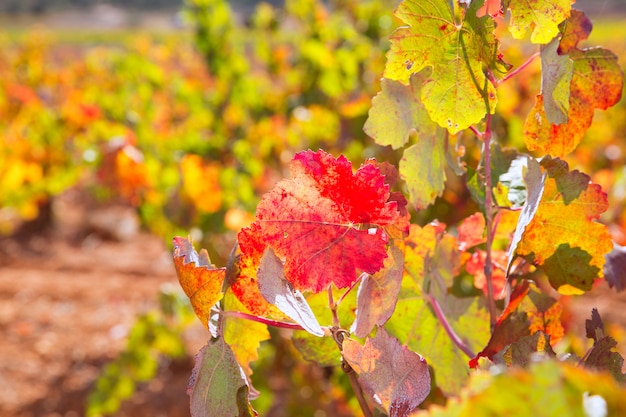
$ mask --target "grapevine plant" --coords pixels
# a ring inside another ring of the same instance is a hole
[[[188,390],[193,416],[256,416],[250,401],[257,393],[250,383],[260,343],[270,338],[268,326],[286,329],[303,358],[327,366],[340,366],[350,381],[359,408],[364,415],[493,416],[592,416],[625,415],[623,359],[614,349],[617,342],[606,333],[599,312],[595,308],[584,326],[591,346],[582,357],[563,349],[562,298],[587,292],[600,278],[622,287],[624,249],[614,244],[606,226],[596,220],[608,209],[607,195],[587,174],[571,168],[565,159],[582,140],[596,109],[606,109],[620,100],[624,80],[615,55],[601,47],[582,48],[593,27],[585,14],[572,8],[572,0],[403,0],[394,13],[405,25],[393,32],[379,94],[375,96],[363,130],[379,144],[404,150],[398,167],[369,158],[355,171],[347,157],[311,150],[297,153],[289,165],[291,178],[279,181],[259,202],[254,223],[242,229],[225,267],[214,267],[205,251],[196,252],[190,239],[174,237],[174,261],[180,282],[210,337],[198,354]],[[494,130],[500,87],[536,60],[541,60],[541,89],[519,133],[531,155],[506,146],[511,132]],[[412,209],[425,210],[445,191],[447,178],[459,176],[480,210],[452,227],[436,221],[420,226],[411,222]],[[510,65],[500,45],[507,33],[516,41],[526,38],[539,49],[518,66]],[[478,143],[480,156],[474,161],[463,152]]]

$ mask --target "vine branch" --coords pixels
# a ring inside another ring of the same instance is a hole
[[[495,304],[493,281],[492,248],[494,232],[493,212],[492,189],[493,187],[491,175],[491,135],[492,137],[491,126],[492,118],[491,114],[487,114],[486,119],[486,127],[483,136],[484,155],[485,167],[485,199],[486,241],[486,256],[484,268],[484,273],[486,278],[488,303],[491,329],[493,330],[495,326],[497,318]]]

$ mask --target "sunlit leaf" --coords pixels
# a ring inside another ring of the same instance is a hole
[[[210,262],[207,251],[203,249],[199,254],[194,250],[191,240],[180,237],[173,238],[174,250],[174,263],[177,273],[179,281],[186,295],[190,298],[193,309],[205,327],[207,327],[212,308],[222,297],[222,287],[225,276],[225,268],[215,268]]]
[[[577,47],[578,43],[588,38],[592,30],[593,26],[591,21],[581,10],[572,9],[570,17],[559,26],[562,34],[557,51],[559,55],[567,54]]]
[[[494,113],[496,102],[495,90],[483,72],[483,65],[487,65],[495,71],[505,72],[507,67],[498,56],[498,42],[493,33],[495,26],[492,18],[487,16],[479,18],[475,15],[481,5],[481,1],[473,1],[460,23],[456,21],[449,2],[442,0],[423,2],[412,0],[404,0],[394,14],[409,26],[397,29],[391,36],[391,47],[388,56],[384,77],[407,83],[412,73],[416,73],[429,65],[433,68],[432,73],[422,88],[421,99],[432,120],[452,133],[462,130],[479,121],[488,113]]]
[[[350,163],[345,157],[335,158],[322,151],[308,151],[297,154],[290,166],[293,179],[280,181],[273,190],[265,194],[257,209],[257,221],[245,233],[257,235],[257,240],[271,247],[279,258],[285,259],[285,277],[299,290],[321,291],[333,283],[339,288],[349,287],[357,278],[357,270],[373,274],[383,267],[388,237],[383,227],[394,223],[400,217],[396,201],[389,201],[390,193],[384,177],[374,164],[366,164],[354,173]]]
[[[224,341],[229,346],[246,376],[250,376],[253,372],[250,364],[258,359],[258,349],[262,341],[268,340],[270,336],[267,325],[249,320],[230,316],[224,317],[222,332]],[[240,312],[252,314],[238,299],[230,289],[224,295],[224,308],[225,312],[232,311]]]
[[[509,29],[514,38],[519,39],[523,38],[527,30],[531,29],[531,42],[536,43],[545,44],[551,41],[559,32],[558,25],[569,17],[570,13],[572,0],[545,0],[523,1],[514,1],[508,0],[506,4],[511,13],[511,20],[509,25]]]
[[[364,346],[349,338],[343,341],[342,352],[345,359],[358,375],[359,382],[365,391],[392,417],[408,416],[430,393],[430,375],[427,363],[420,355],[409,350],[406,346],[402,346],[396,338],[390,336],[384,329],[379,328],[374,338],[367,338]]]
[[[606,254],[611,251],[613,245],[606,226],[595,222],[608,206],[607,197],[599,185],[590,183],[587,176],[577,171],[568,171],[567,164],[563,161],[546,158],[541,164],[548,176],[543,183],[542,192],[536,188],[542,185],[537,181],[529,181],[529,195],[541,194],[541,199],[532,219],[526,226],[516,251],[518,255],[532,257],[533,262],[540,266],[545,264],[545,270],[551,283],[556,289],[566,293],[585,291],[590,289],[594,278],[601,278]],[[523,212],[519,222],[527,220]]]
[[[562,124],[552,124],[545,113],[545,97],[538,95],[534,107],[529,114],[524,125],[524,134],[526,145],[530,151],[537,150],[556,157],[563,157],[573,151],[580,142],[592,122],[594,112],[597,108],[604,110],[616,104],[621,98],[623,82],[623,75],[618,63],[617,58],[612,52],[599,48],[580,50],[576,49],[571,51],[569,57],[574,63],[573,73],[570,85],[568,121]]]
[[[196,362],[188,385],[187,392],[190,397],[190,409],[192,417],[219,416],[256,416],[257,414],[250,404],[248,398],[250,391],[246,378],[231,349],[221,338],[216,338],[209,341],[196,356]]]
[[[485,241],[484,235],[485,231],[485,220],[482,213],[476,213],[464,219],[458,228],[458,234],[459,250],[464,251],[469,248],[473,247],[482,243]]]
[[[261,260],[257,275],[259,288],[262,295],[270,304],[274,305],[310,333],[317,336],[324,336],[324,332],[318,322],[302,294],[298,291],[293,289],[290,283],[285,279],[283,265],[279,258],[275,255],[271,248],[267,248]]]

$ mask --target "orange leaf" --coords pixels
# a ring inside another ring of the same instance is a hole
[[[225,268],[215,268],[210,262],[207,251],[203,249],[199,254],[194,250],[191,240],[180,237],[173,238],[174,250],[174,263],[180,283],[186,295],[190,298],[193,309],[205,327],[207,327],[213,306],[221,299],[223,295],[221,291],[225,275]]]

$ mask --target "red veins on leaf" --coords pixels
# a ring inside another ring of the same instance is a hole
[[[387,255],[388,234],[383,228],[390,226],[408,230],[408,218],[400,215],[398,201],[390,201],[389,186],[385,184],[385,177],[377,166],[367,162],[354,173],[350,162],[343,156],[336,158],[323,151],[309,151],[297,153],[290,165],[292,179],[279,181],[275,188],[265,195],[257,208],[256,223],[239,233],[249,240],[271,247],[280,258],[285,259],[285,277],[299,290],[321,291],[333,283],[339,288],[349,287],[357,278],[357,270],[373,274],[383,267],[383,262]],[[240,238],[240,244],[244,255],[247,250]]]

